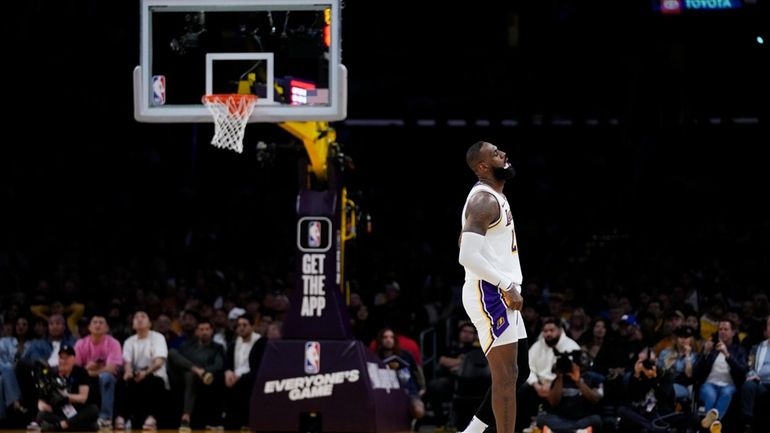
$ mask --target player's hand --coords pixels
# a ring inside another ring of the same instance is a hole
[[[521,311],[523,307],[523,298],[515,286],[515,283],[512,283],[508,288],[508,290],[501,290],[503,298],[509,309]]]

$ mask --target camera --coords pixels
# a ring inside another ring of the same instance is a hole
[[[66,391],[67,385],[65,378],[59,376],[45,361],[39,361],[33,366],[32,373],[34,384],[40,398],[55,408],[62,406],[68,402],[68,399],[63,391]]]
[[[582,364],[582,350],[577,350],[565,352],[559,352],[554,348],[554,352],[556,356],[556,361],[553,368],[554,373],[560,373],[566,375],[571,373],[573,368],[573,363],[580,367]]]
[[[644,369],[649,370],[653,369],[655,366],[655,361],[651,359],[651,349],[648,347],[646,351],[647,353],[647,358],[642,361],[642,365]]]

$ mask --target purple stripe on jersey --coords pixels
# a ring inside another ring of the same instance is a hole
[[[485,310],[492,319],[492,332],[495,337],[499,337],[506,330],[509,325],[507,317],[507,309],[496,286],[489,283],[489,282],[482,280],[481,282],[483,298],[483,302]]]

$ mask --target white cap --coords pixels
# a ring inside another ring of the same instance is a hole
[[[231,320],[235,320],[239,318],[241,316],[247,312],[243,309],[238,307],[235,307],[230,310],[228,314],[228,319]]]

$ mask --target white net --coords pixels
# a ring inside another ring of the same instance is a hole
[[[256,104],[257,99],[256,95],[229,94],[216,94],[214,95],[207,95],[202,98],[203,103],[208,107],[213,116],[215,127],[215,133],[211,143],[215,147],[230,149],[235,151],[241,153],[243,149],[243,139],[246,125],[251,114]]]

